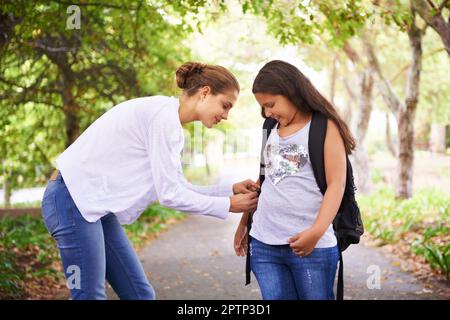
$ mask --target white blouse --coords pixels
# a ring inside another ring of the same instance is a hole
[[[224,219],[228,216],[232,186],[194,186],[187,181],[183,174],[180,155],[184,145],[184,135],[178,112],[179,106],[179,98],[162,96],[154,96],[134,99],[121,103],[109,110],[88,127],[56,160],[56,164],[77,207],[84,218],[91,223],[111,212],[115,214],[121,224],[129,224],[136,220],[146,207],[157,200],[164,206],[192,214],[206,215]]]

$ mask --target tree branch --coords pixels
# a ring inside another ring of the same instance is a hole
[[[417,104],[419,96],[419,90],[420,76],[422,65],[422,41],[423,31],[418,28],[414,20],[415,16],[414,8],[412,9],[413,17],[413,21],[411,25],[407,28],[407,32],[412,53],[412,61],[410,66],[408,70],[408,74],[406,88],[406,102],[405,106],[407,110],[411,108],[415,108]]]
[[[418,13],[422,19],[426,22],[426,24],[432,28],[437,32],[445,46],[447,52],[450,58],[450,23],[445,21],[442,15],[442,10],[447,4],[450,0],[444,0],[439,6],[433,15],[433,9],[436,9],[436,6],[428,0],[428,6],[426,1],[418,0],[411,0],[411,4],[414,11]]]
[[[364,48],[368,61],[369,66],[379,79],[379,81],[376,81],[377,86],[385,102],[389,108],[394,114],[397,117],[402,105],[400,100],[395,93],[390,83],[383,74],[374,50],[373,45],[369,39],[367,33],[363,31],[362,40]]]

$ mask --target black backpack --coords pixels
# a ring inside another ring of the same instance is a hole
[[[343,300],[343,290],[344,286],[343,279],[343,265],[342,252],[351,244],[355,244],[359,243],[360,238],[364,231],[363,225],[358,205],[355,198],[355,187],[352,167],[347,155],[347,172],[345,189],[342,201],[339,210],[333,222],[333,227],[338,243],[340,261],[339,265],[337,289],[337,300]],[[328,120],[324,115],[319,112],[313,112],[309,133],[308,149],[312,167],[316,181],[323,195],[327,188],[325,175],[324,162],[324,145]],[[266,142],[269,136],[271,131],[277,123],[276,119],[267,118],[263,125],[263,138],[261,151],[260,172],[260,183],[261,187],[265,178],[264,173],[264,167],[265,167],[263,154]],[[246,285],[250,283],[250,257],[247,253],[246,268]],[[250,214],[247,224],[248,233],[250,232],[252,220]],[[250,252],[249,247],[247,252]]]

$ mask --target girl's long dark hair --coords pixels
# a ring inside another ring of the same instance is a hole
[[[274,60],[267,63],[259,72],[254,81],[252,90],[253,94],[258,93],[265,93],[277,95],[281,95],[289,99],[295,106],[298,110],[304,113],[311,113],[314,111],[320,112],[336,124],[343,139],[347,155],[355,149],[356,145],[355,141],[348,127],[338,114],[334,106],[317,90],[306,76],[296,67],[286,62],[278,60]],[[263,110],[261,115],[265,117]]]

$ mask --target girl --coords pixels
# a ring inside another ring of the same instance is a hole
[[[257,209],[252,216],[253,221],[249,239],[247,239],[247,219],[251,212],[244,214],[235,234],[235,251],[239,257],[247,254],[246,241],[250,241],[250,265],[260,287],[263,299],[334,299],[333,286],[339,255],[336,238],[332,226],[332,222],[342,201],[346,180],[346,154],[355,148],[355,143],[346,125],[338,115],[335,109],[315,88],[308,79],[294,65],[281,61],[271,61],[262,68],[255,79],[252,91],[261,107],[263,118],[274,118],[277,123],[269,135],[263,151],[264,177]],[[316,183],[309,156],[308,143],[311,120],[315,112],[325,115],[328,120],[324,148],[324,160],[327,188],[324,196]]]
[[[73,299],[105,299],[105,277],[121,299],[155,299],[155,293],[146,276],[142,266],[121,225],[134,222],[146,207],[156,200],[169,208],[225,219],[229,211],[241,212],[248,207],[256,207],[257,194],[249,191],[256,184],[249,180],[229,186],[202,187],[190,185],[183,176],[180,155],[184,141],[182,125],[194,121],[200,121],[209,128],[226,118],[239,93],[239,86],[234,76],[223,67],[190,62],[181,66],[176,73],[177,83],[184,93],[178,98],[162,96],[145,97],[126,101],[112,108],[98,119],[70,146],[56,160],[58,168],[50,179],[42,200],[42,212],[44,223],[58,245],[64,270]]]

